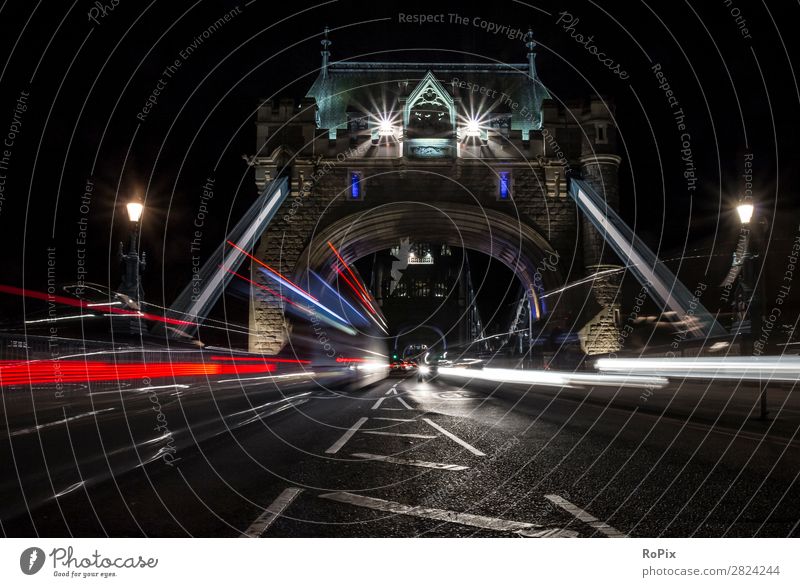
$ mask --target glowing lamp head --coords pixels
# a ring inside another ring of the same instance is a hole
[[[144,207],[142,203],[137,200],[133,200],[135,201],[128,202],[126,206],[129,219],[131,222],[136,223],[140,221],[143,211]]]
[[[388,136],[393,134],[393,126],[391,121],[387,118],[382,118],[379,123],[378,130],[380,136]]]
[[[418,368],[419,373],[422,375],[428,375],[430,372],[430,367],[429,367],[425,365],[420,365]]]
[[[480,123],[475,119],[471,119],[467,122],[466,129],[466,135],[472,137],[480,136]]]
[[[751,204],[742,203],[737,206],[737,212],[739,216],[740,220],[742,224],[748,224],[751,220],[754,210],[754,206]]]

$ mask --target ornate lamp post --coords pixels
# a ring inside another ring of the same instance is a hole
[[[136,198],[125,204],[129,220],[131,224],[130,229],[128,252],[124,253],[124,245],[120,241],[118,257],[120,261],[125,264],[121,282],[118,288],[118,293],[128,297],[125,301],[130,308],[139,311],[143,293],[140,276],[142,270],[146,264],[144,252],[140,257],[139,250],[140,222],[145,206]],[[132,333],[141,333],[140,320],[134,319],[131,323]]]
[[[735,302],[734,315],[738,315],[739,321],[739,329],[749,318],[749,328],[743,333],[740,353],[744,356],[753,356],[755,352],[755,341],[762,331],[763,311],[763,298],[760,285],[764,282],[763,275],[758,280],[756,259],[760,256],[761,244],[761,226],[762,220],[758,216],[754,219],[755,208],[751,202],[741,202],[736,209],[743,227],[748,233],[748,238],[742,261],[742,270]],[[766,400],[766,384],[759,383],[760,418],[765,420],[768,414]],[[764,347],[760,347],[759,356]]]

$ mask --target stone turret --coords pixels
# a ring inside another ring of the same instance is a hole
[[[581,222],[582,252],[586,274],[606,273],[593,281],[591,289],[600,310],[587,324],[583,330],[585,349],[588,354],[598,354],[611,353],[620,350],[619,340],[620,288],[622,272],[605,273],[620,268],[619,262],[608,244],[589,219],[582,215]],[[616,154],[616,129],[614,125],[613,113],[601,98],[596,98],[591,101],[589,109],[582,116],[583,135],[580,163],[581,175],[604,199],[608,206],[615,211],[619,211],[618,174],[621,158]]]

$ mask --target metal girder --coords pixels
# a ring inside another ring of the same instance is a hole
[[[725,336],[727,332],[700,302],[657,257],[607,203],[590,184],[583,180],[571,178],[569,192],[581,211],[586,215],[605,240],[625,264],[627,269],[632,273],[661,308],[676,312],[681,319],[685,321],[688,335],[694,338]]]
[[[250,251],[266,229],[289,193],[288,180],[284,176],[268,182],[261,194],[206,262],[197,274],[186,286],[167,311],[167,317],[187,322],[187,324],[165,326],[160,324],[157,328],[166,328],[168,337],[181,339],[192,336],[222,295],[225,288],[246,257],[242,250]],[[237,247],[231,247],[228,242],[235,243]]]

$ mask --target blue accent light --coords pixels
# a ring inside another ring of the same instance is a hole
[[[510,172],[506,171],[500,171],[499,174],[499,195],[500,199],[508,199],[510,192],[510,180],[511,182]]]
[[[351,199],[361,199],[361,188],[360,184],[361,178],[359,173],[351,173]]]

